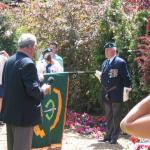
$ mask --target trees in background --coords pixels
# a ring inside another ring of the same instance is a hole
[[[14,34],[10,28],[9,19],[9,17],[5,15],[5,12],[4,14],[3,9],[7,8],[7,5],[5,5],[1,3],[0,4],[0,50],[6,50],[10,55],[16,50],[16,46],[14,42]]]
[[[34,34],[38,37],[38,48],[39,53],[45,48],[50,40],[56,40],[59,44],[59,54],[63,56],[64,59],[65,71],[87,70],[94,71],[99,68],[101,63],[104,59],[104,50],[103,45],[109,41],[115,41],[117,45],[119,55],[127,60],[132,77],[132,83],[133,89],[130,96],[130,101],[127,103],[131,106],[134,104],[147,94],[147,91],[141,87],[143,80],[141,72],[135,59],[137,56],[135,52],[138,47],[138,37],[146,34],[145,27],[147,22],[148,12],[147,10],[132,11],[126,14],[124,6],[120,0],[112,0],[111,3],[107,0],[92,0],[94,1],[86,0],[68,0],[58,1],[54,0],[52,1],[33,1],[19,4],[15,7],[10,6],[2,12],[8,19],[9,29],[13,38],[11,41],[15,42],[18,36],[23,32],[30,32]],[[97,113],[102,112],[100,93],[100,84],[93,74],[72,74],[70,78],[69,106],[79,111],[83,111]]]

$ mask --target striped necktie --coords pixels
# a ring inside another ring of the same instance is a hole
[[[108,59],[106,63],[106,67],[108,68],[110,64],[110,60]]]
[[[105,65],[103,69],[103,73],[104,72],[109,68],[109,61],[111,60],[107,59]]]

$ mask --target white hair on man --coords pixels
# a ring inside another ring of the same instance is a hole
[[[23,33],[20,37],[18,41],[18,44],[19,48],[30,48],[37,44],[37,40],[35,36],[30,33]]]

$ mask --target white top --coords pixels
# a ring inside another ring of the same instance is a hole
[[[44,79],[44,73],[46,73],[46,69],[47,63],[43,60],[44,61],[39,61],[36,63],[37,71],[38,76],[40,81],[43,81]],[[58,63],[60,62],[58,62],[54,60],[53,59],[53,63],[49,68],[50,72],[55,73],[57,73],[64,72],[64,68]]]
[[[37,72],[39,80],[42,81],[44,80],[44,74],[46,71],[46,62],[44,61],[38,61],[36,64]]]
[[[60,65],[60,63],[54,60],[53,59],[53,64],[48,68],[50,73],[59,73],[64,71],[63,67]]]

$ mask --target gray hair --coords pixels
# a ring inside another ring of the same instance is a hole
[[[18,44],[19,48],[30,48],[37,44],[37,40],[35,36],[30,33],[23,33],[20,37],[18,41]]]

